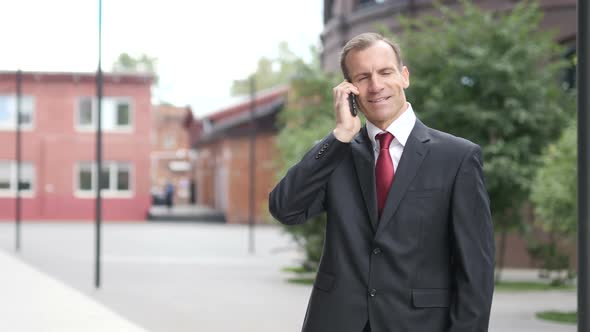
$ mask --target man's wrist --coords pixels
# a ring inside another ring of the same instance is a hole
[[[344,143],[350,143],[354,137],[356,135],[355,134],[337,127],[333,130],[333,134],[337,140],[338,140]]]

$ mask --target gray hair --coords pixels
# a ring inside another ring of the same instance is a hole
[[[390,40],[378,33],[368,32],[370,33],[363,33],[356,36],[347,42],[343,48],[340,54],[340,63],[341,69],[345,79],[349,80],[348,71],[345,63],[346,57],[350,51],[354,50],[357,51],[363,50],[371,46],[377,42],[382,41],[388,44],[393,50],[395,54],[397,59],[398,69],[402,70],[403,64],[399,45]]]

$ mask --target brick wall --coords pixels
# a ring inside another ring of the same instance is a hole
[[[249,222],[250,196],[250,142],[248,136],[238,138],[226,138],[200,148],[195,171],[197,177],[198,203],[214,207],[225,212],[227,222],[244,224]],[[275,172],[274,161],[276,157],[276,150],[274,146],[275,135],[270,133],[258,134],[256,139],[255,174],[255,223],[264,223],[269,219],[268,208],[268,196],[275,183]]]
[[[166,105],[153,106],[152,119],[152,126],[151,141],[152,145],[151,158],[151,165],[152,171],[151,175],[152,188],[153,190],[162,192],[166,183],[170,182],[175,186],[174,204],[190,204],[190,187],[193,176],[192,166],[193,162],[193,154],[190,150],[190,142],[189,131],[184,125],[187,114],[193,115],[189,107],[178,107]],[[191,166],[188,170],[184,171],[175,170],[170,167],[174,163],[186,163]]]

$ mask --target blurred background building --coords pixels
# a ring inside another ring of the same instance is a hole
[[[71,73],[25,72],[22,76],[22,92],[21,113],[22,145],[21,190],[23,218],[37,220],[91,219],[95,210],[95,192],[97,184],[96,151],[97,102],[96,97],[96,78],[94,73]],[[104,74],[104,95],[102,111],[103,145],[103,217],[107,220],[143,220],[150,203],[149,163],[150,143],[150,106],[152,76],[139,74]],[[15,72],[0,72],[0,152],[0,219],[11,219],[15,217],[16,177],[16,113],[17,81]]]
[[[197,203],[214,208],[224,213],[227,223],[249,223],[250,178],[250,148],[252,125],[255,125],[255,174],[254,178],[255,190],[255,205],[254,218],[256,223],[263,223],[268,217],[268,195],[275,183],[276,165],[275,140],[278,132],[276,115],[282,110],[286,102],[288,87],[280,87],[258,93],[255,99],[255,110],[252,114],[252,101],[248,98],[214,112],[207,116],[196,121],[191,130],[193,146],[197,156],[194,171],[197,186]]]
[[[193,173],[193,165],[196,153],[190,149],[190,139],[188,127],[193,120],[193,115],[190,107],[178,107],[171,105],[153,105],[151,118],[152,122],[151,135],[152,149],[150,153],[152,196],[152,203],[156,205],[163,204],[164,188],[167,182],[172,183],[175,189],[174,198],[174,203],[183,205],[196,203],[195,183]]]

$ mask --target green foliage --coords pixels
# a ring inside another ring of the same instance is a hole
[[[327,76],[312,65],[307,65],[298,72],[298,76],[291,80],[291,88],[289,92],[289,98],[286,109],[281,112],[279,120],[281,129],[277,140],[278,148],[280,152],[280,170],[279,179],[287,172],[288,168],[297,163],[302,157],[314,144],[318,140],[329,133],[333,129],[334,123],[331,90],[336,84],[335,78]],[[286,231],[290,233],[298,244],[304,249],[305,259],[302,265],[306,271],[312,271],[316,269],[320,259],[325,235],[325,215],[321,215],[304,224],[295,226],[286,226]]]
[[[156,84],[158,80],[157,71],[157,58],[142,54],[136,57],[132,56],[127,53],[121,53],[117,59],[113,64],[112,69],[113,72],[124,72],[145,73],[149,73],[154,75],[154,81]]]
[[[570,257],[559,248],[558,241],[552,233],[549,243],[545,243],[538,241],[529,242],[527,249],[532,259],[537,263],[539,263],[541,268],[540,277],[551,280],[551,285],[558,286],[571,284],[575,277],[575,273],[571,268]]]
[[[577,159],[576,126],[575,122],[564,131],[560,139],[549,146],[542,158],[542,166],[537,173],[532,190],[531,198],[535,205],[536,221],[537,225],[547,232],[552,232],[568,237],[575,235],[577,227],[576,181]]]
[[[255,90],[259,91],[274,87],[279,85],[286,84],[292,79],[299,75],[301,71],[305,71],[310,65],[307,64],[290,50],[286,41],[279,44],[279,54],[276,59],[272,59],[265,57],[259,59],[256,71],[254,75],[256,85]],[[246,95],[250,93],[250,79],[252,75],[248,78],[233,81],[231,88],[231,95]],[[312,53],[317,53],[312,47]],[[311,66],[317,66],[317,64],[311,64]]]
[[[537,174],[533,184],[531,197],[534,204],[536,217],[535,224],[550,235],[550,243],[532,243],[529,247],[529,251],[534,259],[540,262],[545,274],[552,279],[554,283],[563,283],[573,279],[573,272],[571,268],[569,256],[561,251],[558,245],[561,241],[569,242],[575,236],[577,228],[576,176],[577,146],[576,138],[577,134],[575,121],[573,122],[556,142],[548,147],[541,160],[542,165]]]
[[[507,231],[523,227],[519,209],[528,198],[532,180],[543,148],[558,136],[568,116],[574,114],[571,99],[560,86],[560,76],[566,63],[560,60],[562,51],[549,34],[538,31],[541,15],[537,4],[525,1],[517,4],[511,12],[499,15],[480,9],[468,1],[462,1],[462,8],[455,10],[440,5],[440,16],[424,16],[417,19],[400,18],[405,31],[401,42],[405,60],[412,74],[407,96],[420,118],[430,126],[468,139],[482,146],[485,163],[484,168],[496,230]]]

